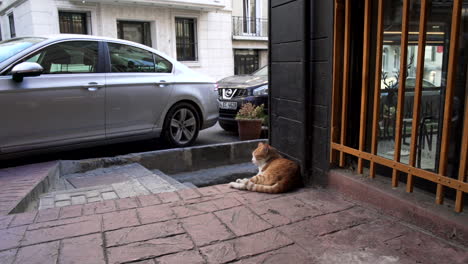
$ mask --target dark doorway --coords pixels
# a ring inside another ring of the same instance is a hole
[[[257,50],[253,50],[236,49],[234,52],[235,71],[235,75],[251,74],[252,73],[258,69],[259,69],[259,55]]]

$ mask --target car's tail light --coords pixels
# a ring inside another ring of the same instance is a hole
[[[219,87],[217,82],[216,84],[215,82],[214,87],[214,91],[218,91],[218,87]]]

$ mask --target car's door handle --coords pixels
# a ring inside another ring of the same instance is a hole
[[[88,90],[89,91],[93,91],[93,92],[98,90],[98,89],[103,87],[104,86],[103,84],[99,84],[96,82],[91,82],[86,85],[81,86],[83,87],[83,88]]]
[[[170,84],[164,80],[160,80],[160,81],[156,83],[156,85],[162,88],[167,86]]]

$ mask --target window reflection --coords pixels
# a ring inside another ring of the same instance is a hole
[[[443,97],[445,90],[446,72],[448,56],[450,28],[450,20],[452,8],[452,3],[441,4],[432,2],[428,15],[426,38],[422,87],[422,95],[420,108],[419,133],[417,144],[416,166],[422,168],[430,170],[436,170],[438,161],[438,147],[442,122]],[[400,65],[401,25],[402,1],[388,1],[392,3],[386,6],[384,22],[384,38],[382,59],[380,93],[381,100],[380,111],[378,149],[378,155],[388,158],[393,160],[395,148],[395,136],[397,101],[399,89]],[[401,155],[400,162],[408,164],[411,140],[414,94],[416,83],[417,63],[419,28],[419,20],[420,10],[419,1],[411,1],[409,25],[407,66],[403,112]]]

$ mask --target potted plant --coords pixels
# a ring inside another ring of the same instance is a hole
[[[236,116],[236,119],[238,123],[238,128],[239,136],[240,140],[247,140],[256,139],[260,138],[262,128],[262,124],[264,121],[266,116],[264,112],[264,105],[256,106],[251,103],[247,103],[242,105]]]

